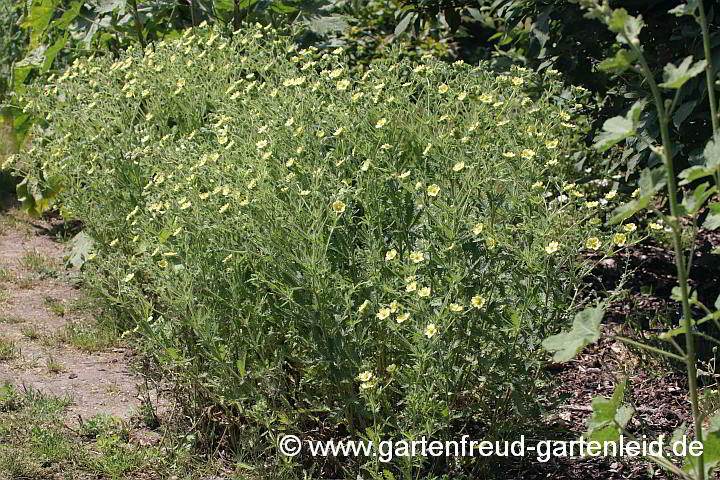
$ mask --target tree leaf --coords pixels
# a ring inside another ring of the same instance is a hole
[[[600,328],[600,324],[603,318],[604,312],[603,306],[599,305],[594,308],[589,308],[578,313],[574,318],[572,329],[567,332],[563,332],[552,336],[545,339],[542,343],[543,348],[550,352],[554,352],[553,361],[558,362],[564,362],[571,359],[586,346],[597,341],[601,337]]]
[[[53,26],[61,30],[66,29],[71,22],[77,17],[82,7],[83,3],[77,1],[73,1],[70,6],[63,14],[61,18],[53,22]]]
[[[78,269],[82,268],[87,259],[88,256],[94,245],[94,241],[84,230],[75,235],[69,243],[71,250],[66,262],[66,266],[71,266]]]
[[[638,57],[632,50],[622,49],[617,51],[614,57],[607,58],[600,63],[597,68],[600,70],[618,74],[622,73],[632,66],[632,62]]]
[[[676,89],[682,87],[686,82],[700,73],[705,69],[707,63],[704,59],[692,64],[693,56],[687,56],[677,68],[672,62],[665,65],[664,72],[664,82],[658,85],[662,87]]]
[[[679,205],[684,209],[684,214],[693,215],[702,207],[707,199],[717,191],[716,185],[708,189],[709,185],[708,181],[704,183],[696,187],[692,193],[693,194],[686,194],[683,199],[682,203]]]
[[[25,21],[21,25],[22,27],[30,29],[30,36],[29,49],[33,50],[39,45],[41,37],[45,29],[48,25],[51,19],[55,5],[53,0],[40,0],[32,3]]]
[[[47,72],[51,68],[52,64],[56,57],[58,52],[64,47],[69,35],[67,32],[64,36],[57,39],[55,43],[50,47],[46,50],[44,61],[40,70],[42,72]]]
[[[648,207],[651,196],[649,195],[643,195],[638,198],[617,207],[613,211],[613,216],[608,220],[607,224],[617,224],[632,216],[636,213]]]
[[[408,27],[412,21],[417,17],[417,13],[413,12],[408,12],[406,16],[401,20],[395,28],[394,33],[395,35],[399,35],[407,31]]]
[[[703,224],[703,228],[711,231],[716,229],[720,227],[720,202],[715,202],[708,205],[710,211]]]
[[[640,115],[645,105],[645,100],[642,99],[635,102],[628,112],[625,117],[617,116],[606,120],[603,126],[603,131],[596,137],[594,147],[600,152],[605,151],[614,145],[631,136],[635,135]]]
[[[682,171],[678,176],[678,178],[683,179],[679,183],[680,186],[690,183],[695,180],[709,176],[713,176],[713,170],[709,169],[704,166],[700,166],[696,165],[688,168]]]
[[[662,189],[667,184],[667,173],[664,167],[660,167],[655,169],[651,169],[647,168],[642,171],[639,180],[639,186],[643,195],[653,195]]]
[[[705,166],[710,169],[714,170],[720,167],[720,133],[716,133],[714,137],[708,141],[705,148],[703,153],[705,160]]]

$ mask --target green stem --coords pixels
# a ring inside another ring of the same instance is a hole
[[[677,196],[677,188],[673,164],[673,154],[668,125],[669,121],[664,105],[661,93],[647,62],[638,46],[627,40],[637,54],[645,77],[651,89],[658,115],[658,119],[661,129],[661,136],[664,149],[663,157],[667,175],[667,187],[671,217],[672,236],[675,253],[675,260],[679,287],[681,295],[683,316],[683,325],[685,329],[686,349],[686,354],[684,359],[688,376],[689,391],[695,430],[695,438],[701,442],[703,441],[702,428],[702,420],[699,407],[695,348],[692,330],[692,319],[689,298],[687,272],[681,237],[681,229]],[[697,456],[696,473],[697,480],[705,480],[704,461],[704,455]]]
[[[136,0],[130,0],[130,4],[133,12],[133,16],[135,21],[135,28],[137,37],[142,49],[144,50],[146,46],[145,40],[143,36],[143,29],[140,17],[138,12]]]
[[[703,40],[705,58],[707,63],[705,69],[706,73],[706,77],[710,107],[713,134],[718,133],[720,119],[717,110],[719,107],[716,102],[715,89],[713,75],[713,67],[711,47],[711,42],[707,20],[703,3],[703,0],[698,1],[698,9],[699,17],[697,20],[701,28]]]
[[[685,363],[686,357],[678,355],[659,348],[655,347],[621,336],[612,336],[612,338],[627,344],[632,345],[637,347],[648,351],[666,356]]]

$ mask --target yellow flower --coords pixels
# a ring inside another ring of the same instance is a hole
[[[258,140],[260,141],[256,142],[256,148],[260,150],[261,149],[265,148],[267,146],[268,142],[267,140]]]
[[[627,236],[623,233],[617,233],[613,235],[612,239],[613,243],[614,243],[619,246],[623,246],[625,245],[627,240]]]
[[[391,364],[386,367],[386,372],[391,374],[395,372],[397,369],[397,365],[395,364]]]
[[[458,162],[452,167],[452,169],[453,171],[458,172],[465,168],[465,163],[462,161]]]
[[[427,187],[427,194],[430,196],[434,197],[438,195],[440,191],[440,187],[436,184],[433,184]]]
[[[610,200],[614,198],[617,194],[617,192],[616,190],[612,190],[605,194],[605,198],[606,200]]]
[[[394,259],[397,255],[397,251],[396,249],[392,249],[388,251],[387,251],[385,255],[385,259],[386,261],[390,261]]]
[[[632,198],[636,198],[638,197],[640,193],[640,189],[638,188],[633,191],[631,195]]]
[[[484,226],[482,223],[478,223],[476,224],[475,224],[472,230],[473,234],[477,236],[478,235],[483,232]]]
[[[426,326],[424,333],[425,336],[429,338],[433,337],[437,332],[438,331],[435,324],[431,323]]]
[[[429,297],[431,293],[431,288],[429,287],[424,287],[419,290],[418,289],[417,295],[420,297]]]
[[[512,158],[516,156],[515,153],[510,152],[507,152],[503,153],[503,156],[507,158]]]
[[[131,281],[134,277],[134,273],[130,273],[123,278],[123,282],[125,282],[126,283]]]
[[[162,268],[164,268],[168,267],[169,263],[165,260],[161,260],[157,262],[157,265]]]
[[[371,371],[364,371],[357,376],[357,380],[358,380],[362,382],[369,382],[373,377],[373,375]]]
[[[525,149],[521,152],[521,156],[526,159],[531,159],[535,156],[536,152],[530,149]]]
[[[493,99],[492,95],[488,94],[484,94],[479,97],[479,100],[484,103],[493,103]]]
[[[441,94],[447,93],[449,89],[448,85],[444,84],[441,84],[438,88],[438,92]]]
[[[601,246],[601,241],[596,237],[591,237],[589,238],[588,238],[585,244],[585,247],[594,250],[598,250]]]
[[[416,281],[412,281],[406,285],[406,292],[412,292],[416,290],[417,288],[417,283]]]
[[[229,208],[229,204],[227,203],[226,203],[219,209],[219,213],[223,213]]]
[[[456,303],[452,303],[449,305],[449,309],[454,312],[460,312],[464,310],[464,307],[461,305]]]
[[[377,129],[381,128],[387,124],[387,120],[386,118],[382,118],[375,124],[375,128]]]
[[[623,226],[623,230],[626,232],[635,232],[633,231],[637,230],[637,226],[633,223],[629,223]]]
[[[483,308],[488,300],[484,297],[480,296],[473,296],[471,299],[471,304],[476,308]]]
[[[657,223],[653,222],[649,224],[649,227],[654,230],[660,230],[663,228],[662,225],[661,225]]]
[[[360,306],[358,309],[358,313],[362,313],[370,304],[370,302],[369,300],[365,300]]]
[[[336,200],[338,201],[333,202],[332,207],[333,211],[336,213],[340,214],[344,212],[346,208],[346,204],[340,200]]]
[[[423,252],[415,251],[410,254],[410,258],[413,263],[419,263],[423,261],[424,261],[425,257]]]
[[[387,150],[393,147],[391,145],[386,143],[380,146],[380,149],[385,150]]]
[[[488,249],[492,249],[496,246],[496,242],[497,243],[495,239],[491,237],[489,237],[485,239],[486,246]]]
[[[550,140],[552,141],[547,141],[545,144],[546,148],[551,149],[557,148],[559,142],[557,141],[559,140]]]
[[[555,241],[551,241],[545,248],[546,253],[548,254],[552,254],[556,252],[559,248],[559,243]]]
[[[511,80],[512,84],[517,86],[521,85],[524,83],[524,79],[519,77],[512,77]]]
[[[404,322],[409,318],[410,314],[406,312],[406,313],[401,314],[396,316],[396,322],[399,324]]]
[[[544,186],[543,182],[539,181],[538,181],[534,183],[531,188],[535,189],[539,189],[544,187]]]
[[[383,320],[389,317],[391,312],[389,308],[381,308],[376,315],[376,316],[379,320]]]
[[[333,132],[333,136],[338,136],[342,134],[345,130],[344,127],[340,127]]]
[[[365,390],[373,388],[376,385],[372,382],[363,382],[365,383],[361,383],[360,388],[361,390]]]
[[[400,307],[399,301],[395,300],[392,302],[391,303],[389,307],[391,312],[391,313],[395,313]]]
[[[599,202],[595,201],[589,201],[585,203],[585,206],[588,208],[594,208],[598,206],[599,204]]]

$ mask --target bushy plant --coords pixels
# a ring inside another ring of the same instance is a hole
[[[53,84],[35,90],[27,108],[47,114],[44,130],[38,126],[33,150],[14,159],[31,170],[26,185],[44,186],[48,179],[61,190],[59,206],[65,215],[81,219],[94,244],[85,267],[95,287],[123,314],[124,328],[141,334],[197,425],[206,425],[199,442],[229,441],[242,459],[280,470],[319,459],[278,460],[274,444],[282,432],[315,438],[417,438],[451,439],[464,432],[489,439],[514,437],[533,420],[538,395],[540,340],[578,304],[576,291],[588,269],[579,252],[611,248],[607,235],[597,230],[598,218],[615,201],[612,190],[602,205],[585,197],[597,189],[566,182],[583,152],[580,140],[586,120],[570,114],[585,93],[569,100],[556,95],[562,88],[558,80],[517,69],[504,76],[459,62],[450,66],[427,58],[420,63],[381,61],[360,76],[350,76],[341,51],[298,50],[290,38],[266,27],[226,35],[202,29],[143,51],[131,49],[118,60],[102,57],[79,61]],[[406,474],[458,471],[461,459],[397,459],[392,468],[372,458],[314,466],[316,475],[341,475],[343,471],[395,469]]]

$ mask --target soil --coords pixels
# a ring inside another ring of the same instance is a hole
[[[126,419],[132,416],[139,404],[136,386],[141,378],[130,369],[129,361],[133,354],[130,348],[119,346],[96,352],[86,352],[57,340],[57,336],[69,322],[92,322],[93,311],[77,311],[69,307],[83,298],[77,283],[77,271],[65,268],[63,258],[66,253],[64,245],[49,233],[57,230],[54,220],[35,220],[19,212],[17,205],[6,199],[0,211],[0,267],[7,278],[0,285],[0,291],[5,290],[5,297],[0,299],[0,335],[14,343],[17,353],[15,358],[0,362],[0,383],[9,382],[19,388],[31,388],[62,397],[69,396],[73,401],[68,411],[69,420],[80,421],[100,413]],[[52,305],[63,306],[53,309]]]

